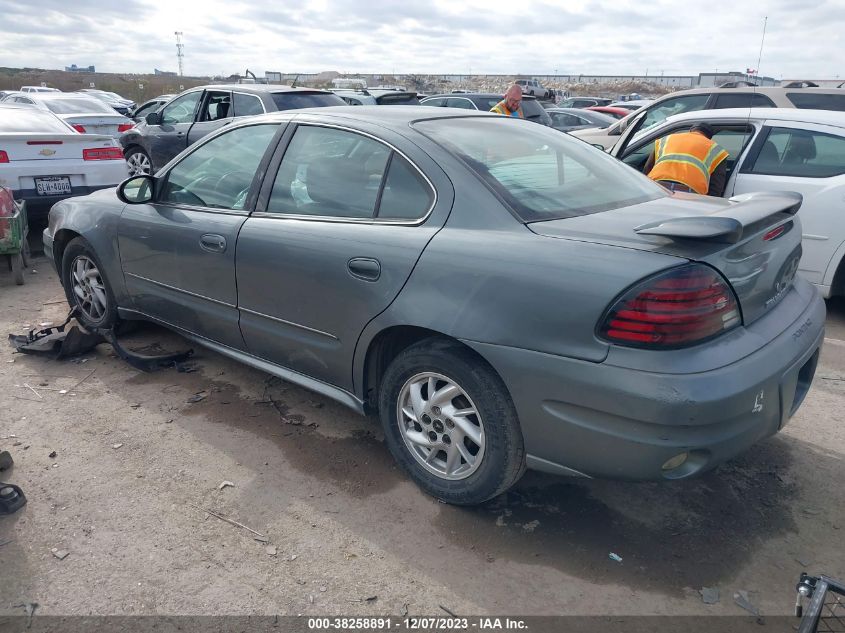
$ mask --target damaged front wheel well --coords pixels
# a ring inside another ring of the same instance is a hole
[[[53,242],[53,255],[55,266],[57,271],[61,271],[64,252],[70,241],[78,237],[81,237],[79,233],[68,229],[61,229],[54,235]],[[60,273],[60,279],[63,283],[61,272]]]

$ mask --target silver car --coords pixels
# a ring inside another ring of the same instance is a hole
[[[789,194],[746,195],[727,200],[670,192],[586,143],[527,121],[448,108],[360,106],[275,113],[234,122],[183,151],[155,175],[134,176],[115,189],[55,204],[44,234],[45,252],[57,268],[68,299],[87,327],[113,327],[121,318],[156,321],[213,350],[340,401],[359,413],[379,414],[389,451],[424,490],[450,503],[474,505],[512,487],[527,467],[565,475],[663,480],[695,476],[778,431],[798,408],[810,387],[823,338],[824,304],[813,287],[795,274],[800,253],[800,196]]]

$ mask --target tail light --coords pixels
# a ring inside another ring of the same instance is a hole
[[[82,134],[86,134],[86,130],[85,127],[79,124],[72,124],[73,129]]]
[[[114,147],[110,147],[106,148],[99,148],[83,149],[83,159],[87,161],[90,160],[123,160],[124,157],[120,148]]]
[[[10,163],[9,158],[7,152],[3,150],[0,150],[0,163]]]
[[[136,125],[132,123],[127,123],[125,124],[119,124],[118,127],[118,133],[122,133],[131,129]]]
[[[655,349],[669,349],[690,346],[715,337],[741,324],[741,314],[733,291],[717,271],[703,264],[689,264],[652,277],[628,291],[609,309],[599,328],[599,334],[605,340],[625,346]]]

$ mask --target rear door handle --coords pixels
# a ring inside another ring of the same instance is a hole
[[[351,275],[357,278],[367,281],[377,281],[380,276],[381,270],[379,261],[371,258],[351,258],[348,263],[348,269]]]
[[[216,234],[203,234],[200,239],[200,247],[207,251],[217,253],[223,253],[226,249],[226,240],[223,236]]]

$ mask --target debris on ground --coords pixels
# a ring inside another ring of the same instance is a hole
[[[201,508],[197,506],[192,504],[187,504],[195,508],[212,516],[237,527],[244,529],[260,537],[264,537],[264,535],[243,524],[228,518],[210,510]]]
[[[451,616],[454,617],[458,617],[455,613],[446,607],[442,605],[438,605],[440,609],[447,613]]]
[[[617,554],[613,552],[609,552],[609,558],[614,561],[620,563],[623,561],[622,557]]]
[[[202,392],[198,392],[186,400],[187,403],[196,403],[201,401],[207,398],[208,393]]]
[[[748,591],[740,590],[735,592],[733,596],[735,604],[752,614],[758,617],[761,615],[760,610],[749,601]]]
[[[255,539],[254,540],[260,543],[269,543],[269,538],[265,536],[257,536],[253,538]]]
[[[35,610],[39,607],[39,603],[33,602],[21,604],[15,605],[14,604],[13,608],[25,608],[25,614],[28,618],[27,629],[31,628],[32,620]]]
[[[522,525],[523,531],[531,533],[540,525],[540,520],[534,520],[529,522]]]
[[[61,550],[56,548],[52,548],[51,551],[54,557],[58,558],[59,560],[63,560],[71,553],[65,550]]]
[[[270,556],[277,556],[277,550],[276,546],[274,546],[270,545],[265,548],[266,553]]]
[[[802,567],[809,567],[811,563],[806,561],[810,560],[807,558],[795,558],[795,561],[799,563]]]
[[[53,459],[57,457],[57,453],[55,450],[48,454],[49,459],[50,458]]]
[[[803,512],[808,515],[817,515],[821,514],[821,510],[814,508],[805,508],[804,507]]]
[[[8,451],[2,451],[0,454],[0,472],[10,469],[14,463],[13,459],[11,455]]]
[[[218,486],[218,490],[222,490],[227,487],[233,487],[236,485],[232,482],[227,480],[223,480]]]
[[[292,555],[291,555],[289,560],[292,561],[296,560],[298,557],[298,555],[294,554]]]
[[[702,600],[706,604],[717,604],[720,600],[720,592],[718,588],[712,587],[704,587],[699,590]]]
[[[112,447],[114,449],[119,449],[124,445],[121,443],[115,443],[117,444],[113,444]]]
[[[366,602],[373,602],[377,600],[378,598],[377,594],[366,598],[365,599]]]

